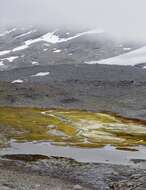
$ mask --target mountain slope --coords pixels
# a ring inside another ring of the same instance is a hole
[[[0,32],[0,70],[4,70],[22,67],[27,67],[39,65],[62,64],[77,64],[87,62],[91,60],[99,60],[125,53],[140,47],[143,45],[135,43],[115,41],[108,36],[104,31],[100,30],[96,30],[76,31],[64,29],[57,30],[53,29],[42,29],[34,27],[26,28],[11,28]]]

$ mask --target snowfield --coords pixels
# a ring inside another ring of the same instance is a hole
[[[134,66],[140,64],[139,67],[146,69],[146,43],[140,44],[136,42],[128,42],[115,40],[105,32],[101,29],[97,29],[80,31],[73,31],[69,29],[58,30],[54,29],[41,29],[34,27],[29,28],[15,28],[9,29],[0,33],[0,71],[22,67],[34,66],[33,67],[45,65],[64,64],[79,64],[83,63],[88,64],[100,64],[113,65],[130,66]]]
[[[138,49],[137,49],[128,53],[127,53],[117,56],[106,59],[101,60],[97,61],[93,61],[85,62],[87,64],[98,64],[115,65],[134,66],[140,64],[146,64],[146,46],[143,47]]]

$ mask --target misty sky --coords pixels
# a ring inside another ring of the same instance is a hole
[[[32,24],[43,25],[47,27],[51,26],[66,26],[79,28],[84,27],[96,28],[100,28],[115,35],[142,38],[146,38],[146,21],[145,23],[146,15],[146,0],[0,0],[0,21],[1,25],[12,24],[16,24],[23,25]]]

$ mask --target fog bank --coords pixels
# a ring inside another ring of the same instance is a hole
[[[0,0],[0,20],[1,26],[4,25],[35,25],[48,27],[52,26],[56,27],[60,27],[64,26],[76,28],[99,28],[104,30],[116,36],[132,38],[139,39],[146,39],[146,27],[145,23],[146,13],[145,9],[146,5],[146,0]]]

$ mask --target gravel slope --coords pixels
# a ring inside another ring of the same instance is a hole
[[[0,105],[3,106],[7,105],[10,106],[25,106],[48,107],[56,107],[73,108],[90,110],[97,111],[106,111],[115,112],[125,116],[130,117],[141,118],[146,119],[146,70],[141,68],[125,66],[116,66],[94,65],[87,65],[79,64],[78,66],[72,65],[43,66],[41,66],[17,69],[10,71],[6,71],[0,72]],[[33,75],[41,72],[51,72],[46,76],[40,76],[38,77]],[[24,81],[21,83],[11,83],[14,81],[20,79]]]
[[[59,190],[77,190],[81,189],[88,190],[129,190],[133,189],[138,190],[142,190],[146,189],[146,185],[145,181],[146,179],[146,175],[143,164],[143,169],[139,169],[138,165],[132,166],[124,166],[108,164],[81,163],[75,161],[71,159],[55,157],[45,157],[38,155],[15,155],[11,156],[6,156],[2,159],[0,159],[0,189],[3,190],[7,189],[24,190],[30,189],[31,190]],[[141,163],[138,160],[134,163]],[[145,161],[142,162],[145,164]]]

